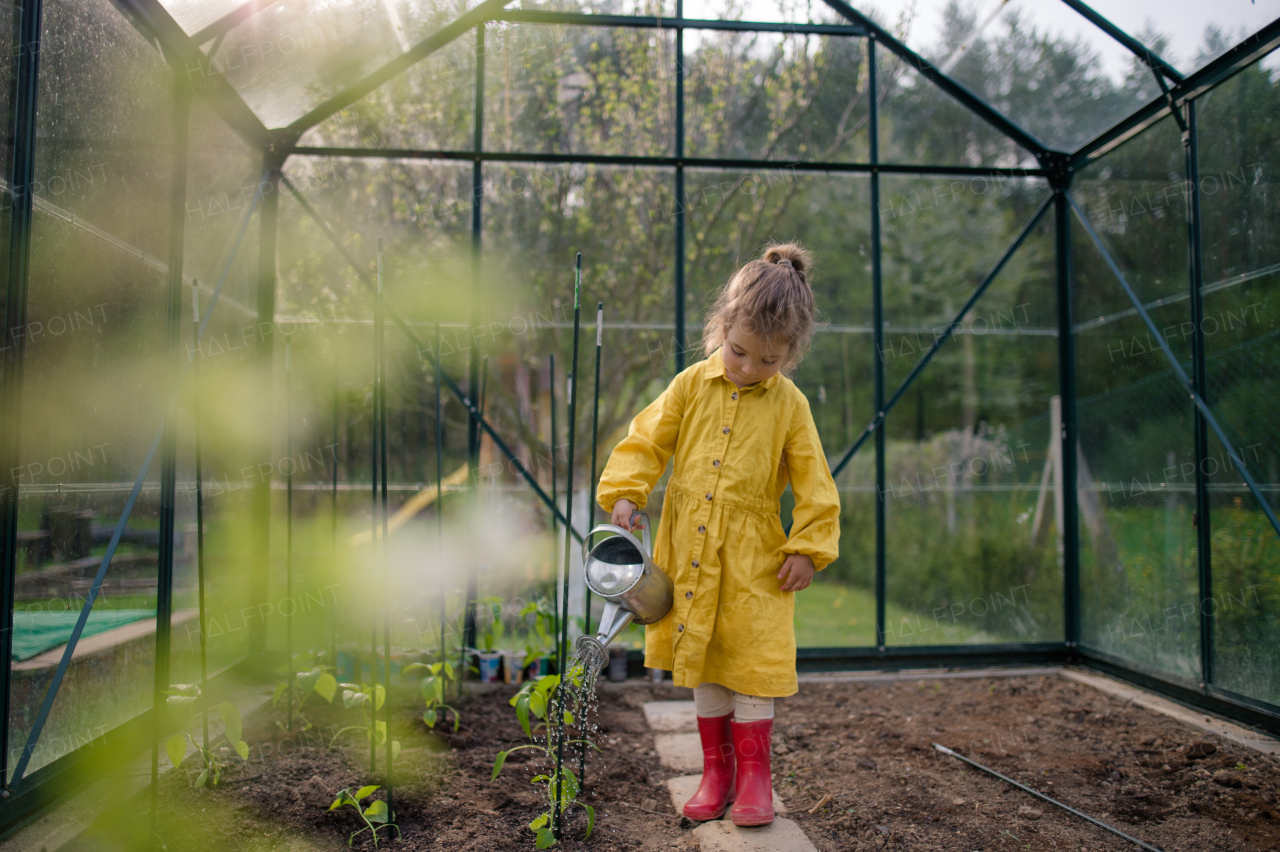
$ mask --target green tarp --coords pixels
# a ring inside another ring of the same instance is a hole
[[[79,609],[62,611],[28,611],[18,610],[14,612],[12,660],[17,662],[29,659],[49,649],[68,643],[80,613]],[[140,609],[94,610],[90,613],[81,638],[87,637],[140,620],[155,618],[155,610]]]

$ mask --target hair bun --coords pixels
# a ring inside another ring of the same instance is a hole
[[[772,244],[766,247],[762,258],[764,262],[777,265],[788,266],[803,276],[811,264],[811,254],[798,243],[786,243],[784,244]]]

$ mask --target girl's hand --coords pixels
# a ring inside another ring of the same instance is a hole
[[[630,519],[637,510],[636,504],[626,499],[618,499],[613,506],[610,523],[615,526],[621,527],[631,532],[632,530]]]
[[[777,576],[779,580],[784,580],[781,591],[789,591],[793,592],[803,590],[810,585],[816,569],[812,560],[809,556],[802,554],[790,554],[784,562],[781,570]]]

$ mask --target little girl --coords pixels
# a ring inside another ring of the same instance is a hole
[[[705,765],[700,787],[684,808],[685,816],[702,821],[720,818],[732,800],[735,825],[764,825],[774,820],[770,764],[773,699],[797,692],[794,592],[807,588],[814,574],[838,557],[840,501],[804,394],[783,374],[796,366],[808,347],[814,326],[814,296],[804,274],[811,258],[798,244],[770,245],[762,257],[741,267],[722,288],[703,328],[707,359],[684,370],[631,424],[628,436],[615,447],[599,484],[599,503],[617,525],[628,529],[674,454],[674,469],[667,488],[653,557],[675,583],[675,604],[666,617],[646,628],[646,666],[671,671],[676,685],[693,687]],[[779,499],[789,482],[796,498],[790,535],[782,528]]]

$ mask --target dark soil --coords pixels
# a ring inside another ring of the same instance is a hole
[[[1073,682],[1049,676],[854,683],[804,683],[798,695],[778,702],[775,729],[774,783],[794,818],[822,852],[886,850],[1010,850],[1131,850],[1137,847],[931,748],[939,742],[1168,852],[1280,849],[1280,762]],[[354,712],[322,706],[306,713],[317,729],[289,740],[274,729],[283,711],[261,711],[246,721],[245,738],[254,746],[249,764],[240,766],[214,791],[193,791],[184,772],[170,773],[162,783],[160,835],[175,851],[346,850],[348,835],[363,825],[351,810],[326,811],[339,789],[381,782],[381,771],[371,774],[359,734],[347,734],[350,746],[332,751],[325,747],[337,724],[351,724]],[[496,751],[524,742],[508,700],[514,686],[473,694],[462,706],[462,728],[427,732],[412,690],[405,688],[396,735],[403,743],[394,807],[403,839],[380,843],[388,849],[463,852],[534,849],[527,823],[546,807],[530,761],[514,754],[496,783],[489,778]],[[663,781],[675,773],[661,769],[640,708],[646,700],[688,699],[689,690],[630,683],[601,689],[599,721],[602,753],[588,760],[585,801],[597,808],[596,834],[584,842],[585,817],[575,812],[560,850],[696,849],[691,824],[674,813]],[[99,837],[82,849],[144,848]],[[367,832],[356,839],[355,849],[373,849]]]
[[[233,767],[216,790],[193,790],[186,765],[162,778],[158,835],[173,852],[287,850],[347,850],[348,835],[365,825],[349,806],[331,813],[327,809],[341,789],[381,783],[383,753],[379,748],[378,771],[370,773],[368,739],[360,732],[345,734],[334,751],[326,747],[341,725],[360,723],[356,710],[344,710],[338,698],[333,707],[308,705],[305,712],[314,729],[290,737],[277,729],[285,708],[265,708],[245,720],[244,739],[251,744],[250,762]],[[496,752],[526,742],[508,700],[517,687],[478,691],[458,704],[462,725],[455,734],[450,723],[429,731],[421,719],[423,704],[411,685],[399,692],[393,736],[402,743],[394,792],[395,817],[402,836],[398,841],[393,828],[380,832],[379,849],[472,852],[535,848],[529,822],[548,807],[543,786],[531,783],[536,763],[524,751],[512,755],[496,782],[490,780]],[[583,809],[573,811],[558,849],[612,851],[695,848],[692,837],[672,809],[651,735],[644,721],[641,704],[653,694],[676,698],[676,690],[606,690],[601,690],[597,720],[602,754],[593,753],[586,767],[586,791],[580,799],[596,809],[597,822],[591,839],[583,841],[587,821]],[[147,800],[142,795],[109,832],[82,840],[78,850],[143,849]],[[368,831],[355,838],[354,849],[373,850]],[[194,768],[199,758],[193,753],[186,758]]]
[[[798,696],[779,702],[775,727],[775,783],[796,820],[820,850],[1088,850],[1132,850],[1138,847],[932,748],[935,741],[1167,852],[1280,849],[1280,761],[1057,676],[1026,678],[949,679],[889,682],[805,684]]]

